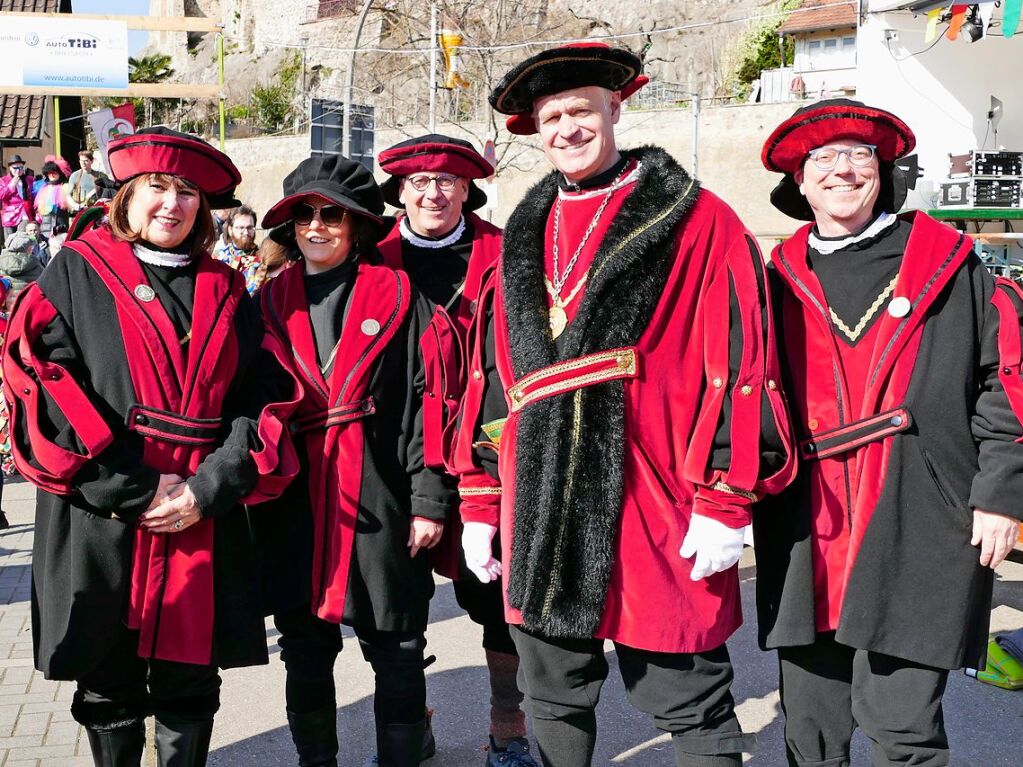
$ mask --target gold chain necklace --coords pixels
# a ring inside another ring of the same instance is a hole
[[[548,312],[553,339],[559,337],[567,325],[568,320],[565,308],[571,302],[586,283],[589,271],[582,276],[567,298],[562,298],[561,293],[591,235],[629,167],[627,162],[610,185],[599,207],[562,275],[559,262],[559,238],[563,199],[559,191],[556,201],[552,235],[553,281],[545,277],[545,285],[553,303]]]

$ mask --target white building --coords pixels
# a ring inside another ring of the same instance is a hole
[[[1003,37],[1002,10],[991,1],[971,4],[968,24],[953,41],[945,35],[949,20],[938,21],[934,40],[926,40],[927,10],[950,6],[930,0],[862,0],[861,22],[857,35],[858,100],[898,113],[914,131],[924,176],[906,207],[933,208],[937,183],[948,175],[948,154],[960,154],[972,149],[996,149],[1023,150],[1023,90],[1018,81],[1023,68],[1023,28],[1017,37]],[[987,120],[993,95],[1003,103],[1003,113],[997,128],[997,142]],[[973,40],[989,13],[992,17],[983,37]]]

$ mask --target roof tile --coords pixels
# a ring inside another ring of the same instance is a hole
[[[852,0],[841,5],[836,5],[834,0],[804,0],[795,13],[791,13],[777,30],[778,35],[827,29],[855,27],[857,23],[856,12],[856,3]]]

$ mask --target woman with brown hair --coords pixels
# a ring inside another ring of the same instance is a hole
[[[294,382],[276,361],[283,352],[263,336],[262,323],[238,273],[208,256],[214,235],[210,202],[230,198],[241,176],[228,157],[200,140],[166,129],[151,129],[113,142],[109,149],[110,167],[122,186],[111,204],[108,222],[65,244],[38,282],[23,293],[11,319],[4,362],[5,393],[11,414],[13,452],[20,473],[39,487],[33,560],[33,634],[36,666],[50,679],[77,681],[71,715],[86,727],[96,765],[139,765],[144,743],[144,716],[155,714],[158,761],[164,767],[204,765],[221,687],[218,669],[267,662],[264,626],[253,583],[255,560],[242,503],[273,498],[298,468],[282,420],[293,408]]]

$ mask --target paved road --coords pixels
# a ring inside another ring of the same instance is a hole
[[[92,765],[84,735],[68,714],[72,685],[48,682],[32,669],[29,608],[33,489],[20,481],[5,487],[4,506],[14,526],[0,535],[0,767],[75,767]],[[436,709],[435,728],[440,751],[428,767],[479,767],[483,764],[488,702],[480,631],[457,608],[449,581],[439,581],[428,634],[429,649],[439,659],[428,671],[429,704]],[[270,666],[225,672],[222,704],[208,764],[218,766],[270,767],[296,764],[283,710],[284,675],[273,626],[268,626]],[[955,754],[954,767],[1020,767],[1023,763],[1023,693],[1002,691],[953,674],[945,701],[946,718]],[[784,763],[774,657],[756,650],[754,626],[748,624],[729,642],[737,673],[734,690],[743,727],[760,735],[760,750],[746,761],[747,767],[781,767]],[[613,672],[604,690],[600,711],[601,732],[594,764],[630,767],[666,767],[672,764],[670,745],[645,718],[629,707],[615,669],[614,653],[608,653]],[[371,672],[353,640],[344,650],[335,672],[339,697],[338,722],[341,744],[340,765],[359,767],[373,748]],[[1017,562],[1008,562],[999,569],[992,626],[998,632],[1023,627],[1023,552],[1016,552]],[[746,616],[753,616],[752,600],[755,571],[749,551],[741,566]],[[854,765],[867,765],[866,746],[860,737],[855,744]]]

